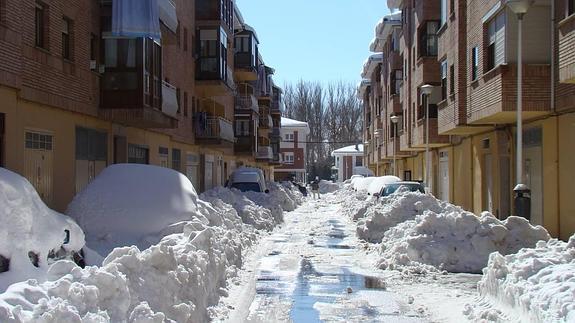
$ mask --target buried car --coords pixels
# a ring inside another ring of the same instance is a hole
[[[388,184],[381,188],[380,192],[373,195],[379,197],[383,197],[388,196],[398,191],[421,192],[419,193],[425,194],[425,188],[422,183],[410,181],[401,181],[397,182]]]
[[[263,171],[259,169],[255,168],[245,167],[241,167],[234,171],[231,175],[227,186],[231,188],[237,189],[243,192],[249,191],[270,193],[267,188]]]
[[[74,260],[78,265],[83,265],[82,249],[85,243],[84,233],[74,220],[67,216],[52,210],[46,206],[32,185],[23,177],[4,168],[0,168],[0,232],[0,291],[4,291],[11,284],[29,279],[43,280],[51,263],[61,259]]]

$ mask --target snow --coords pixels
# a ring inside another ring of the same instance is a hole
[[[336,155],[340,155],[353,154],[363,155],[364,148],[363,144],[359,144],[355,145],[352,145],[348,146],[335,150],[332,152],[332,156]]]
[[[116,165],[104,170],[70,206],[70,211],[86,225],[94,225],[87,230],[91,235],[89,242],[100,251],[115,247],[98,266],[81,268],[69,261],[58,261],[48,268],[45,281],[34,279],[13,284],[0,297],[0,322],[203,322],[211,319],[210,307],[216,304],[222,296],[227,296],[228,281],[236,275],[243,262],[247,249],[251,247],[258,237],[256,228],[242,223],[242,219],[234,208],[220,200],[215,206],[199,199],[187,178],[169,169],[142,165]],[[278,211],[264,208],[273,206],[278,209],[294,209],[302,200],[301,194],[290,185],[270,184],[270,194],[249,193],[243,194],[275,224],[279,222]],[[257,218],[256,211],[244,214],[248,218]],[[110,235],[104,234],[109,229]]]
[[[319,184],[319,190],[321,194],[333,193],[341,188],[340,185],[337,184],[329,181],[321,180]]]
[[[394,176],[383,176],[379,177],[376,177],[372,180],[367,189],[368,193],[372,195],[373,195],[380,192],[382,188],[389,184],[401,181],[402,180],[398,177]]]
[[[191,182],[182,174],[170,169],[148,165],[124,164],[117,164],[106,168],[81,192],[71,202],[66,213],[76,220],[86,233],[87,245],[101,255],[107,255],[116,247],[135,245],[142,249],[146,248],[157,242],[166,235],[165,231],[180,222],[196,219],[205,224],[209,223],[208,219],[202,215],[197,206],[198,196]]]
[[[282,127],[302,127],[306,128],[308,127],[308,123],[306,122],[296,120],[284,117],[281,118],[281,123]]]
[[[352,180],[352,186],[354,190],[359,191],[363,191],[367,192],[368,189],[370,185],[376,178],[374,177],[367,177],[363,178],[359,178]]]
[[[505,256],[499,253],[491,254],[488,265],[483,271],[484,276],[477,286],[481,296],[491,303],[504,306],[508,316],[518,317],[519,320],[535,322],[575,322],[575,236],[572,236],[567,243],[554,239],[538,242],[534,248],[525,248],[516,253]],[[474,309],[472,305],[468,310],[469,318],[488,317],[492,320],[502,320],[501,311],[494,311],[490,309]]]
[[[79,251],[84,245],[84,234],[78,225],[68,217],[52,210],[47,207],[31,184],[24,177],[0,167],[0,230],[0,255],[9,261],[9,270],[0,274],[0,292],[4,291],[12,283],[32,278],[42,281],[53,258],[71,258],[72,253]],[[29,253],[35,253],[38,257],[37,267],[32,263]],[[69,243],[65,243],[66,237],[66,229],[69,233]]]
[[[486,211],[479,217],[456,206],[439,200],[428,194],[401,192],[377,200],[371,197],[362,197],[362,192],[351,194],[344,192],[348,210],[346,215],[357,220],[357,234],[359,238],[380,245],[380,257],[379,266],[383,269],[398,269],[417,266],[416,270],[432,270],[437,269],[452,272],[479,273],[487,264],[490,254],[497,251],[506,254],[514,253],[525,247],[533,247],[538,241],[551,239],[544,227],[531,225],[527,220],[517,217],[510,217],[502,222]]]

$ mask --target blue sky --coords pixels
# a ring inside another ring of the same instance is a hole
[[[385,0],[290,0],[286,1],[270,0],[236,0],[245,21],[256,29],[260,42],[260,50],[267,65],[276,69],[275,81],[279,86],[287,82],[295,82],[300,79],[320,82],[343,81],[356,83],[360,81],[360,74],[364,61],[370,54],[369,45],[374,35],[374,27],[381,17],[388,13]]]

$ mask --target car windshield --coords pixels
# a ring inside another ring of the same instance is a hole
[[[384,192],[384,196],[386,196],[390,195],[394,193],[401,187],[406,187],[410,192],[414,192],[418,191],[421,193],[426,193],[420,184],[412,183],[397,183],[395,184],[390,184],[385,187]]]
[[[249,191],[260,192],[261,192],[261,189],[259,183],[253,182],[236,182],[231,185],[231,187],[239,190],[243,192]]]

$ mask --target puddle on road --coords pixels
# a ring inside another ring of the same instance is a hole
[[[301,267],[300,272],[297,278],[297,283],[292,298],[293,303],[290,316],[293,322],[321,322],[320,313],[314,305],[323,303],[323,307],[333,305],[335,310],[341,310],[341,304],[347,301],[351,301],[356,293],[369,290],[378,291],[385,293],[385,282],[376,277],[365,276],[354,273],[347,268],[341,268],[341,273],[321,273],[315,270],[311,260],[304,258],[301,262]],[[349,308],[344,308],[345,315],[350,319],[374,319],[383,315],[389,315],[400,318],[398,308],[386,309],[372,306],[367,302],[356,303],[350,303]],[[381,295],[380,297],[384,298],[389,296]]]

